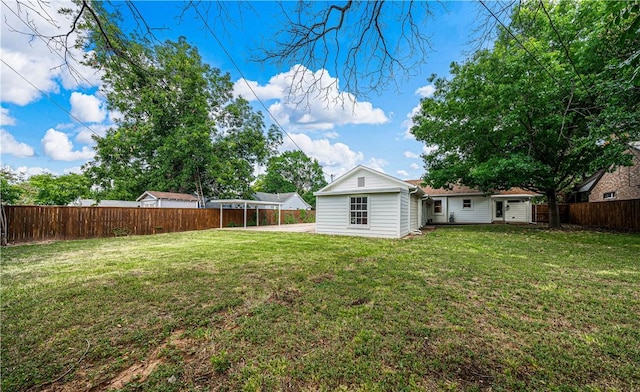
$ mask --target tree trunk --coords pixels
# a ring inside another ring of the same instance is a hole
[[[549,219],[549,228],[560,228],[561,226],[557,196],[555,190],[545,192],[547,198]]]

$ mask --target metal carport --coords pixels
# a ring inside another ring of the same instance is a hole
[[[218,199],[216,200],[210,200],[209,203],[214,203],[219,204],[220,212],[220,226],[222,229],[223,221],[223,206],[228,204],[229,205],[243,205],[244,213],[244,228],[248,227],[247,226],[247,207],[251,207],[255,206],[256,212],[257,217],[259,213],[259,206],[277,206],[278,210],[278,225],[282,224],[281,223],[281,205],[284,203],[276,202],[258,201],[254,200],[232,199]],[[256,219],[256,225],[259,226],[259,219]]]

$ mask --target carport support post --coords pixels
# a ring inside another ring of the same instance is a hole
[[[223,205],[224,204],[220,203],[220,228],[224,227],[223,226]]]
[[[256,225],[258,228],[259,224],[259,205],[256,205]]]
[[[247,224],[247,203],[245,200],[244,205],[244,227],[246,230]]]
[[[282,205],[278,204],[278,226],[282,225],[281,224],[281,206]]]

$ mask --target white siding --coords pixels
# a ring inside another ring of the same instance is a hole
[[[374,237],[397,238],[399,231],[398,221],[399,213],[398,209],[400,193],[391,193],[369,194],[365,193],[361,194],[369,197],[369,226],[366,228],[358,228],[349,225],[349,195],[330,195],[318,196],[316,202],[316,232],[323,234],[352,235],[353,236]],[[350,196],[357,195],[355,193]]]
[[[519,200],[517,199],[508,199],[505,204],[509,208],[505,210],[505,222],[529,222],[529,216],[528,212],[531,209],[528,201],[520,200],[520,202],[513,203],[509,203],[509,200]]]
[[[448,205],[447,220],[452,212],[454,215],[454,223],[491,223],[492,221],[491,199],[489,197],[481,196],[457,196],[448,198]],[[472,203],[472,209],[463,209],[463,199],[471,199]]]
[[[414,194],[410,196],[410,225],[409,230],[411,231],[418,230],[420,226],[419,219],[419,207],[421,202],[417,196]]]
[[[300,196],[296,194],[293,194],[281,207],[282,210],[305,210],[309,208],[308,206]]]
[[[448,221],[448,198],[446,197],[433,197],[433,200],[441,200],[442,202],[442,213],[438,214],[434,213],[433,204],[431,207],[431,214],[430,218],[431,218],[433,223],[447,223]]]
[[[163,208],[197,208],[197,201],[177,200],[173,200],[161,199],[157,201],[160,203],[160,207]]]
[[[372,173],[366,170],[361,169],[354,172],[348,177],[333,186],[331,184],[323,190],[327,191],[347,191],[361,189],[363,193],[368,189],[397,187],[398,183],[383,176]],[[364,187],[358,187],[358,177],[364,177]]]
[[[400,231],[399,236],[401,237],[407,235],[409,232],[409,198],[407,192],[402,192],[400,195],[400,213],[399,217],[400,223]]]

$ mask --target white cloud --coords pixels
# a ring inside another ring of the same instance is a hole
[[[67,174],[82,174],[83,172],[81,167],[79,166],[74,166],[66,169],[64,169],[64,173]]]
[[[73,92],[70,97],[71,113],[76,119],[82,122],[89,122],[98,123],[103,121],[107,115],[107,111],[105,108],[105,102],[97,98],[96,96],[83,94],[79,92]]]
[[[0,126],[8,126],[15,125],[15,118],[11,117],[9,114],[9,109],[2,107],[0,107]]]
[[[347,145],[343,143],[336,143],[332,144],[328,139],[320,139],[314,140],[304,134],[289,133],[291,137],[304,153],[310,157],[316,159],[322,165],[327,176],[334,175],[336,178],[354,167],[364,159],[363,153],[354,151]],[[289,138],[284,138],[283,148],[287,150],[298,149]]]
[[[34,175],[45,174],[56,174],[50,170],[46,168],[38,167],[32,167],[20,166],[14,170],[9,166],[5,166],[5,169],[7,169],[21,178],[26,179]]]
[[[427,85],[417,89],[415,92],[416,95],[418,95],[422,97],[432,97],[436,89],[435,86],[431,85]]]
[[[74,151],[72,142],[69,139],[68,135],[62,132],[57,131],[53,129],[49,129],[41,141],[44,154],[54,160],[68,161],[83,160],[91,159],[94,155],[94,151],[90,148],[84,145],[81,150]]]
[[[90,126],[90,130],[85,127],[80,128],[79,132],[76,136],[75,141],[82,144],[94,145],[95,141],[93,140],[93,136],[96,135],[103,138],[106,134],[107,130],[113,126],[112,124],[94,124]]]
[[[331,77],[325,69],[314,72],[301,65],[295,65],[287,72],[273,76],[266,85],[260,86],[257,82],[240,79],[234,84],[234,92],[241,95],[248,100],[256,100],[252,92],[246,88],[246,83],[250,84],[260,99],[274,99],[278,100],[269,107],[269,111],[284,128],[296,128],[304,130],[330,130],[338,126],[349,124],[383,124],[390,121],[381,108],[374,108],[370,102],[359,102],[353,94],[339,91],[338,84],[338,79]]]
[[[339,137],[339,134],[337,132],[329,131],[324,133],[323,136],[330,139],[334,139]]]
[[[31,157],[35,155],[34,149],[26,143],[18,142],[13,135],[4,129],[0,129],[0,154],[6,154],[21,158],[27,157]]]
[[[434,151],[438,148],[436,145],[424,145],[422,149],[423,154],[428,154]]]
[[[57,93],[60,89],[60,84],[67,89],[73,89],[79,86],[88,86],[97,85],[100,81],[100,75],[90,68],[78,63],[75,59],[81,59],[83,54],[81,50],[73,48],[65,55],[63,47],[49,48],[44,41],[38,38],[32,38],[33,31],[21,20],[26,20],[37,25],[39,33],[46,36],[58,35],[69,30],[71,25],[70,16],[61,15],[57,11],[62,6],[70,8],[76,7],[71,1],[61,2],[38,2],[38,14],[29,11],[28,7],[21,7],[16,3],[1,2],[2,16],[0,56],[9,65],[1,64],[2,82],[0,88],[1,102],[9,102],[21,105],[26,105],[40,98],[41,93]],[[74,32],[69,37],[69,42],[74,42],[77,36]],[[53,24],[45,21],[41,15],[45,15],[53,20]],[[72,68],[65,65],[65,57]],[[20,15],[22,19],[17,17],[14,12]]]
[[[397,173],[399,175],[403,178],[407,178],[409,177],[409,173],[407,171],[403,170],[398,170]]]
[[[412,170],[416,170],[420,169],[420,167],[417,163],[412,163],[411,165],[410,163],[410,167]]]
[[[406,158],[419,159],[420,157],[421,156],[413,152],[409,151],[405,151],[404,154],[404,155]]]
[[[384,173],[385,172],[384,167],[388,165],[388,163],[386,160],[377,158],[370,158],[367,164],[368,167],[370,168]]]
[[[402,125],[405,129],[403,133],[403,138],[406,139],[411,139],[415,140],[415,139],[414,135],[410,132],[412,127],[415,125],[413,121],[413,117],[415,117],[419,112],[421,108],[420,104],[417,105],[417,106],[412,109],[410,113],[407,114],[406,118],[402,123]]]

